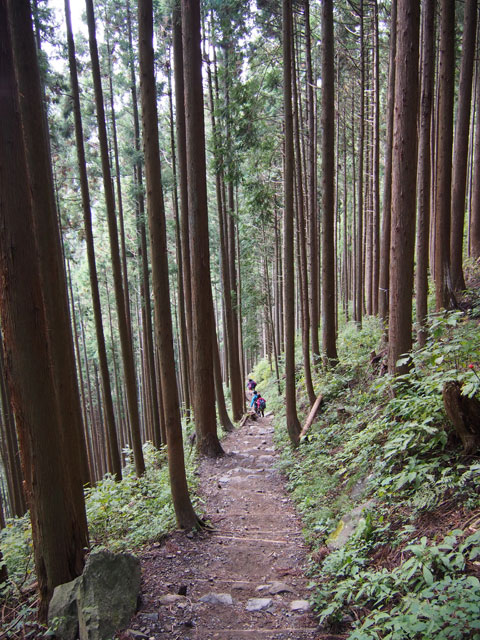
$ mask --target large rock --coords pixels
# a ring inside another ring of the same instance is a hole
[[[93,552],[88,559],[82,575],[74,581],[56,588],[49,610],[49,622],[56,626],[56,637],[60,640],[112,640],[116,630],[126,625],[136,609],[140,585],[140,564],[137,558],[128,554],[117,554],[107,551]]]
[[[62,640],[77,640],[78,636],[78,620],[77,599],[78,589],[81,578],[80,576],[74,580],[56,587],[49,606],[48,618],[49,624],[55,631],[56,637]]]
[[[80,640],[111,640],[116,630],[126,625],[136,609],[141,577],[140,564],[138,559],[128,554],[114,554],[108,551],[103,551],[89,555],[80,584],[77,596]]]
[[[329,536],[326,541],[326,546],[330,549],[335,550],[343,547],[354,532],[359,524],[362,520],[364,511],[372,508],[376,504],[375,500],[371,499],[359,505],[343,516],[336,528]]]

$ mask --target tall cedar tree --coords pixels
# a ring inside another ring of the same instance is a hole
[[[326,365],[335,365],[338,359],[336,347],[335,303],[335,256],[334,245],[335,193],[335,120],[334,87],[334,53],[333,30],[333,0],[324,0],[322,6],[322,158],[323,214],[322,237],[322,318],[323,356]]]
[[[392,167],[393,135],[394,106],[395,94],[395,75],[397,12],[397,0],[392,0],[390,34],[389,72],[388,85],[387,112],[387,129],[385,150],[383,200],[383,209],[380,250],[379,279],[379,316],[385,323],[388,318],[389,294],[390,257],[391,211]]]
[[[318,227],[317,218],[318,214],[317,207],[317,162],[315,126],[315,101],[313,83],[313,75],[311,47],[310,6],[310,0],[304,0],[307,85],[307,114],[308,136],[308,183],[307,187],[308,199],[308,221],[310,280],[310,307],[311,341],[314,365],[318,363],[320,356],[318,335],[319,317],[318,280]]]
[[[80,106],[80,99],[74,41],[71,22],[70,5],[69,0],[65,0],[65,14],[67,31],[68,53],[75,126],[76,146],[81,189],[85,236],[89,269],[90,284],[96,333],[99,362],[102,381],[105,416],[109,449],[110,470],[119,481],[122,477],[120,456],[117,436],[110,378],[104,334],[96,265],[88,180],[86,166],[83,130]]]
[[[422,6],[423,15],[422,22],[421,89],[419,123],[418,180],[418,203],[417,226],[416,255],[416,302],[417,338],[420,346],[424,346],[426,341],[425,321],[428,313],[428,268],[430,215],[431,203],[431,157],[430,148],[434,77],[435,43],[434,33],[435,27],[435,0],[425,0]]]
[[[418,75],[419,21],[419,5],[417,0],[399,0],[397,19],[397,48],[392,170],[392,225],[390,271],[390,307],[388,359],[389,373],[404,373],[407,365],[397,366],[397,361],[401,355],[410,351],[412,343],[412,304],[415,225],[417,143]]]
[[[0,167],[0,191],[2,202],[0,209],[0,276],[4,285],[0,288],[0,310],[4,338],[6,373],[18,432],[27,497],[31,516],[35,563],[39,592],[39,619],[46,622],[48,604],[55,586],[73,579],[81,573],[88,536],[81,474],[71,460],[80,452],[73,450],[77,443],[63,405],[59,400],[58,377],[67,373],[57,356],[61,349],[68,351],[70,346],[61,331],[56,333],[49,304],[58,281],[52,274],[51,291],[46,291],[44,275],[47,264],[39,264],[43,258],[36,236],[41,209],[42,221],[48,227],[47,217],[56,213],[47,211],[54,201],[46,131],[39,71],[36,55],[29,1],[0,1]],[[63,292],[57,290],[57,311],[69,320]],[[38,185],[39,176],[32,170],[32,163],[36,163],[36,171],[43,172],[47,184]],[[60,245],[58,241],[56,259],[61,263]],[[67,374],[75,379],[75,367]],[[19,93],[23,99],[27,104],[19,104]],[[64,380],[66,389],[74,383]],[[54,232],[59,240],[58,226]]]
[[[165,430],[164,417],[160,410],[160,399],[161,391],[158,387],[158,383],[155,362],[150,291],[149,261],[148,256],[142,169],[140,134],[140,122],[138,109],[137,90],[135,67],[136,62],[133,47],[132,22],[129,0],[127,0],[127,18],[129,49],[129,65],[135,145],[135,149],[138,155],[135,161],[134,170],[135,183],[137,187],[136,209],[138,244],[139,271],[141,275],[140,284],[140,295],[142,307],[142,322],[144,330],[146,370],[149,382],[149,398],[151,409],[152,418],[153,444],[158,447],[162,441],[162,435]]]
[[[360,104],[359,131],[359,148],[358,153],[359,159],[357,184],[358,182],[357,221],[356,254],[356,274],[355,319],[359,326],[361,326],[364,306],[364,271],[363,266],[364,262],[363,239],[364,199],[364,167],[365,123],[365,48],[364,25],[364,0],[360,0],[359,5],[360,35]]]
[[[295,201],[297,240],[297,256],[299,288],[299,301],[301,321],[303,362],[304,370],[305,385],[310,405],[313,406],[316,398],[312,380],[310,360],[310,322],[308,285],[307,249],[305,223],[304,180],[303,181],[302,152],[300,141],[300,113],[301,109],[300,100],[297,89],[297,67],[294,53],[292,63],[292,98],[294,107],[293,114],[294,147],[295,167],[295,180],[296,194]]]
[[[450,0],[441,0],[439,56],[438,117],[438,138],[435,198],[435,262],[434,269],[436,310],[452,308],[454,301],[451,278],[450,257],[452,158],[453,122],[455,67],[455,3]]]
[[[464,12],[464,24],[462,48],[462,55],[458,95],[458,105],[454,144],[452,185],[450,253],[452,285],[455,291],[466,289],[463,271],[463,245],[468,155],[470,114],[472,91],[473,67],[475,55],[475,47],[477,16],[477,0],[466,0]]]
[[[77,475],[82,483],[89,482],[89,475],[77,378],[74,374],[76,367],[69,312],[65,270],[61,248],[49,146],[49,137],[46,116],[43,107],[43,90],[36,55],[36,47],[31,25],[31,16],[28,2],[15,3],[15,11],[10,9],[12,45],[24,137],[28,142],[25,146],[27,169],[32,186],[32,210],[41,277],[45,300],[46,319],[49,332],[56,337],[49,345],[57,365],[54,370],[56,392],[62,420],[66,422],[62,436],[67,444],[65,450],[73,477]],[[43,127],[38,126],[39,114],[43,117]]]
[[[125,382],[131,431],[132,446],[137,476],[144,474],[145,467],[141,443],[140,426],[135,370],[131,333],[127,320],[125,294],[122,282],[122,272],[118,240],[118,233],[115,210],[115,205],[108,147],[104,105],[95,24],[94,9],[92,0],[86,0],[87,18],[89,37],[89,42],[94,88],[98,131],[106,209],[110,242],[111,258],[121,347],[124,369]]]
[[[190,502],[185,472],[181,422],[175,366],[170,300],[164,203],[163,197],[158,134],[158,121],[154,67],[153,34],[153,9],[151,0],[139,0],[138,7],[141,92],[142,116],[147,194],[147,206],[152,256],[152,269],[154,296],[156,336],[159,352],[160,372],[164,401],[164,412],[166,423],[167,446],[170,480],[173,501],[178,527],[192,529],[199,521]]]
[[[191,269],[193,369],[193,404],[197,441],[197,448],[200,453],[213,457],[224,454],[217,435],[215,404],[215,398],[212,392],[213,348],[212,344],[214,320],[211,285],[206,176],[204,113],[202,81],[202,61],[200,41],[200,0],[182,0],[181,4],[182,16],[185,107],[189,232],[191,255]]]
[[[299,441],[300,427],[296,407],[295,365],[295,317],[294,258],[294,153],[292,99],[292,56],[293,52],[292,21],[292,5],[291,0],[283,0],[282,6],[283,34],[283,85],[284,107],[285,147],[284,180],[284,304],[285,338],[285,396],[287,429],[292,444],[297,445]]]
[[[185,314],[187,338],[187,348],[186,359],[188,366],[187,372],[189,380],[190,398],[191,403],[193,387],[193,341],[192,315],[191,269],[190,258],[189,229],[188,194],[187,173],[185,108],[184,97],[182,23],[180,1],[176,0],[174,7],[172,20],[173,26],[173,52],[176,117],[175,121],[179,176],[180,198],[180,227],[183,281],[185,304]],[[187,404],[187,412],[192,407]]]
[[[476,259],[480,257],[480,128],[479,124],[480,120],[480,66],[477,62],[476,69],[476,87],[475,106],[476,122],[474,142],[474,155],[472,173],[472,192],[471,213],[470,228],[469,232],[470,240],[470,256]],[[479,43],[477,43],[477,51],[479,47]]]

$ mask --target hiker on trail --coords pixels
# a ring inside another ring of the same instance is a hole
[[[251,402],[250,407],[250,408],[254,407],[253,408],[256,413],[256,401],[258,397],[260,397],[259,393],[254,388]]]
[[[248,381],[247,385],[247,389],[253,392],[255,389],[257,384],[253,379],[249,378]]]
[[[256,401],[256,411],[257,415],[264,417],[264,411],[266,407],[266,402],[264,398],[259,395],[261,394],[259,394]]]

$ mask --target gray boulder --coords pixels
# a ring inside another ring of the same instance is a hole
[[[49,606],[48,618],[49,626],[55,630],[56,637],[62,640],[77,640],[78,636],[78,622],[77,599],[78,589],[81,578],[80,576],[74,580],[56,587]]]
[[[114,637],[116,630],[125,626],[136,610],[141,577],[139,560],[130,554],[117,554],[107,551],[101,551],[90,554],[81,576],[71,583],[56,588],[49,610],[49,622],[56,627],[55,636],[60,640],[110,640]]]

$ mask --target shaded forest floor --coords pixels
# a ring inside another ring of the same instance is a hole
[[[243,427],[228,435],[222,443],[227,455],[217,460],[203,459],[200,464],[200,493],[205,503],[203,508],[214,530],[194,534],[174,533],[161,542],[148,546],[141,555],[143,582],[141,607],[127,629],[119,635],[120,639],[177,639],[184,638],[234,640],[244,638],[287,640],[317,639],[332,640],[343,637],[322,633],[308,606],[309,593],[306,572],[306,548],[301,531],[301,523],[285,490],[282,476],[275,468],[276,456],[272,441],[274,428],[267,417],[254,422],[249,420]]]

